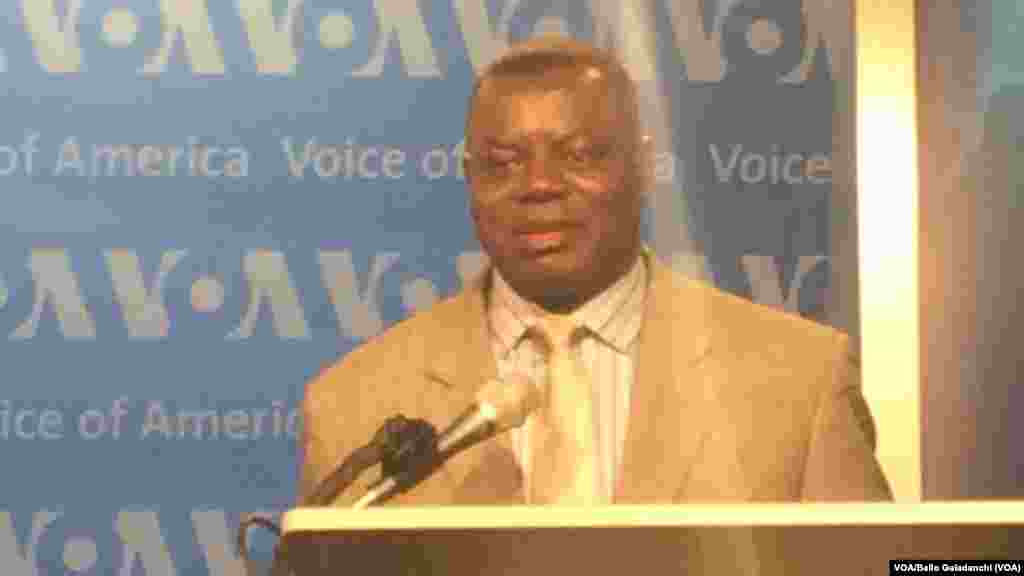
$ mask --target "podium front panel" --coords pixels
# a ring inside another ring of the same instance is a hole
[[[471,511],[441,508],[408,512],[408,522],[419,524],[404,527],[391,521],[402,517],[396,509],[379,515],[379,528],[372,527],[373,515],[360,517],[359,512],[337,511],[340,524],[333,529],[317,529],[311,523],[304,530],[297,524],[287,527],[285,539],[287,558],[295,576],[328,574],[419,575],[546,574],[633,575],[722,574],[759,575],[806,574],[889,574],[889,560],[1024,559],[1024,521],[1020,518],[940,518],[909,514],[901,524],[896,517],[883,522],[864,517],[860,523],[822,516],[817,524],[809,522],[799,505],[772,507],[772,518],[764,519],[763,507],[751,504],[748,522],[740,521],[735,505],[717,522],[708,520],[711,509],[702,508],[687,521],[687,507],[636,509],[634,518],[629,511],[575,511],[538,509],[514,511],[502,508],[490,512],[491,522],[480,521],[488,512],[484,509]],[[790,523],[785,523],[786,510],[792,511]],[[1017,503],[1009,511],[1020,511]]]

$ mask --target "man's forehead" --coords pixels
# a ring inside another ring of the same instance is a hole
[[[573,134],[597,132],[616,132],[619,127],[615,110],[608,99],[598,94],[591,97],[580,91],[569,91],[553,87],[546,89],[533,87],[520,92],[506,92],[480,102],[475,130],[478,136],[488,135],[503,138],[515,138],[544,133],[554,137],[566,137]]]
[[[531,75],[509,75],[485,78],[480,85],[476,103],[479,111],[518,105],[519,101],[556,98],[570,100],[576,98],[596,103],[605,100],[614,92],[615,88],[607,73],[594,66],[581,66],[576,68],[558,68]]]
[[[634,131],[636,101],[631,79],[615,60],[603,53],[587,47],[567,49],[558,42],[556,47],[529,45],[525,51],[515,51],[488,67],[475,86],[470,102],[470,112],[467,117],[467,136],[472,140],[487,133],[494,135],[512,127],[514,132],[528,131],[527,123],[544,132],[572,133],[610,130],[625,137]],[[528,115],[545,114],[534,122],[523,122]]]
[[[553,64],[538,63],[532,66],[503,71],[499,73],[487,74],[481,79],[482,86],[495,83],[520,83],[541,82],[560,83],[584,86],[595,84],[603,84],[610,86],[614,79],[607,66],[588,60],[579,60],[575,61]]]

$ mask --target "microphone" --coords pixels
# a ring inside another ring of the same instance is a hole
[[[476,402],[466,410],[443,432],[437,436],[433,449],[419,458],[410,459],[408,468],[396,474],[387,475],[372,485],[367,493],[352,508],[360,509],[385,500],[414,486],[434,473],[443,463],[456,454],[474,445],[505,431],[522,426],[528,415],[540,405],[539,391],[530,379],[520,374],[514,374],[503,380],[490,379],[477,393]]]

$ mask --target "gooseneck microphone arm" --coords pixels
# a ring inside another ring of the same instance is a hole
[[[327,506],[335,498],[344,491],[367,469],[381,462],[383,458],[383,451],[381,446],[374,441],[355,450],[303,500],[302,506],[311,507]]]
[[[387,420],[370,443],[354,451],[304,499],[303,506],[326,506],[351,485],[360,474],[377,463],[382,463],[382,477],[354,507],[358,509],[384,501],[415,486],[438,470],[450,457],[505,430],[521,426],[529,413],[538,406],[539,396],[536,388],[528,378],[515,373],[504,381],[490,380],[478,391],[477,401],[464,412],[440,435],[429,422],[397,415]],[[275,551],[271,575],[287,575],[288,561],[285,543],[281,540]],[[245,530],[247,522],[243,522],[239,540],[239,551],[248,565]],[[271,522],[269,527],[280,536],[281,530]]]
[[[364,471],[380,462],[384,474],[391,476],[419,466],[423,459],[430,457],[424,450],[432,451],[436,443],[437,433],[433,426],[424,420],[407,418],[399,414],[388,419],[378,430],[370,442],[354,451],[302,501],[302,506],[327,506],[340,494],[350,487]],[[248,550],[247,537],[249,525],[258,525],[281,537],[280,527],[268,518],[253,516],[241,521],[237,540],[238,552],[248,566]],[[275,551],[271,573],[275,576],[287,574],[287,555],[284,546],[279,544]]]
[[[415,430],[410,430],[409,441],[409,451],[399,465],[391,468],[383,466],[381,479],[372,485],[369,490],[352,508],[359,509],[365,508],[373,504],[380,504],[414,487],[431,475],[438,469],[455,453],[491,435],[495,429],[493,423],[481,421],[479,415],[482,412],[477,404],[457,418],[439,437],[430,424],[429,434],[425,431],[417,437]]]

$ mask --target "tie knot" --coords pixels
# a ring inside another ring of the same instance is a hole
[[[546,315],[537,322],[535,329],[541,338],[550,350],[568,348],[572,343],[572,338],[576,334],[578,327],[570,316],[556,315]]]

